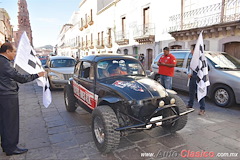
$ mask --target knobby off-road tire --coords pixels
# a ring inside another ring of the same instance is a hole
[[[183,115],[185,116],[181,116],[179,119],[172,123],[163,123],[162,127],[168,131],[172,133],[173,133],[180,130],[185,127],[188,118],[187,115]],[[177,95],[169,94],[169,97],[174,98],[175,98],[176,102],[176,107],[175,109],[177,113],[181,113],[186,111],[187,109],[185,104],[182,99],[178,96]],[[170,108],[163,110],[163,118],[165,118],[169,116],[174,115],[174,113]]]
[[[95,108],[92,114],[92,132],[94,141],[99,151],[103,153],[108,153],[112,151],[118,147],[120,140],[120,132],[115,130],[115,129],[119,127],[119,125],[117,117],[115,113],[111,107],[106,105],[103,105],[96,108]]]
[[[65,84],[64,91],[64,98],[66,109],[68,112],[73,112],[77,109],[76,104],[77,101],[75,97],[74,96],[73,90],[72,85],[71,87],[68,83],[66,86]]]

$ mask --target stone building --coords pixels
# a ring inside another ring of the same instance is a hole
[[[166,1],[152,0],[82,0],[79,6],[78,14],[71,26],[62,30],[60,36],[63,41],[59,41],[58,47],[58,51],[64,49],[68,52],[78,53],[81,56],[93,54],[116,53],[131,55],[138,58],[140,54],[144,54],[144,65],[145,69],[151,69],[151,65],[154,58],[161,52],[163,48],[167,46],[173,49],[190,49],[194,47],[199,33],[204,29],[204,38],[205,50],[221,51],[225,51],[240,59],[240,28],[239,24],[240,14],[240,0],[187,0],[170,0]]]
[[[13,40],[13,28],[11,24],[10,23],[10,18],[7,12],[4,8],[0,8],[0,45],[8,41],[8,42],[12,42]]]
[[[118,53],[131,55],[138,58],[139,54],[145,54],[145,68],[149,70],[153,58],[159,53],[161,49],[167,45],[168,40],[174,39],[166,32],[166,25],[162,25],[168,23],[168,16],[158,16],[161,15],[169,15],[170,13],[177,13],[177,9],[172,10],[171,12],[165,6],[163,9],[159,9],[161,2],[154,0],[102,0],[82,0],[79,6],[79,14],[78,31],[74,29],[76,25],[73,25],[64,35],[62,30],[59,36],[66,41],[59,41],[58,48],[58,52],[64,48],[78,48],[81,56],[92,54]],[[163,3],[167,6],[169,6],[176,0],[170,0]],[[68,34],[74,30],[75,34]],[[166,40],[166,42],[159,42]]]
[[[33,42],[31,26],[29,16],[28,7],[27,9],[27,4],[26,0],[18,0],[18,30],[16,31],[14,31],[15,46],[17,47],[19,43],[19,41],[23,32],[26,31],[28,37],[32,46],[33,46]]]
[[[201,1],[195,0],[182,0],[182,9],[181,13],[174,15],[170,16],[170,21],[173,23],[170,27],[170,33],[176,40],[168,44],[172,49],[188,48],[192,48],[195,46],[198,35],[202,29],[204,31],[203,36],[204,40],[205,50],[222,51],[226,52],[240,59],[240,0],[217,0],[209,1],[205,0]],[[207,3],[202,2],[206,1]]]

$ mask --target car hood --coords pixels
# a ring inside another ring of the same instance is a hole
[[[162,97],[166,97],[167,95],[167,93],[164,87],[156,81],[146,77],[136,77],[131,76],[127,77],[121,78],[123,77],[115,78],[111,78],[103,82],[102,84],[107,86],[111,88],[122,95],[129,100],[139,100],[151,98]]]
[[[234,76],[238,78],[240,78],[240,70],[236,71],[223,71],[223,72]]]
[[[51,72],[59,73],[64,74],[73,74],[74,71],[74,67],[63,67],[59,68],[50,68]]]

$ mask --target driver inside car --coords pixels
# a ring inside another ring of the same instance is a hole
[[[122,71],[118,63],[115,63],[113,64],[108,68],[109,76],[114,76],[123,75],[127,75],[127,72],[126,71]]]

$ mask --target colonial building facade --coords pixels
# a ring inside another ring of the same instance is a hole
[[[27,9],[27,4],[26,0],[18,0],[18,30],[16,31],[14,31],[15,46],[17,47],[19,43],[19,41],[23,32],[26,31],[28,37],[32,46],[33,46],[33,42],[32,33],[30,22],[28,8]]]
[[[214,0],[210,1],[204,0],[200,1],[196,0],[171,0],[167,1],[145,0],[82,0],[79,6],[78,16],[74,20],[74,24],[70,22],[72,26],[64,26],[59,36],[58,47],[58,51],[65,49],[64,53],[60,53],[63,55],[69,53],[74,56],[78,55],[83,56],[93,54],[114,53],[118,53],[131,55],[137,58],[140,54],[144,54],[145,59],[144,66],[146,69],[150,69],[151,64],[156,55],[160,53],[164,47],[168,46],[173,49],[189,49],[195,45],[197,37],[201,30],[204,30],[204,41],[206,50],[222,51],[226,51],[239,58],[239,28],[240,0]]]
[[[204,2],[195,0],[187,0],[182,0],[182,6],[183,4],[182,13],[170,16],[170,21],[173,23],[170,27],[170,33],[176,40],[168,44],[172,48],[192,48],[195,46],[197,37],[201,30],[203,31],[205,50],[222,51],[226,52],[240,59],[240,0],[216,0]],[[209,5],[200,6],[201,3]]]
[[[174,38],[167,33],[166,23],[167,25],[169,16],[158,16],[170,13],[167,9],[159,9],[161,2],[154,0],[111,0],[84,0],[80,3],[79,8],[78,31],[74,29],[78,25],[71,23],[73,26],[67,28],[67,32],[64,26],[59,35],[58,45],[58,53],[62,55],[67,55],[74,48],[80,49],[72,55],[74,56],[78,53],[82,56],[93,54],[114,53],[118,53],[132,55],[137,58],[141,53],[145,55],[145,65],[146,69],[149,69],[153,58],[168,44],[166,42]],[[171,0],[164,3],[168,7],[175,0]],[[74,31],[74,34],[67,39],[70,32]],[[175,8],[171,13],[179,13]],[[65,48],[65,53],[59,52],[64,50]]]
[[[6,42],[12,42],[13,40],[13,28],[11,24],[10,23],[10,18],[7,12],[4,8],[0,8],[0,45]]]

